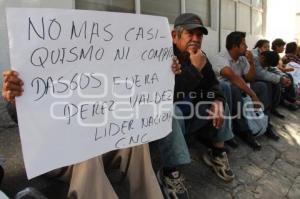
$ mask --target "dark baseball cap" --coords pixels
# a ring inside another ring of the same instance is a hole
[[[186,13],[179,15],[175,20],[174,27],[181,26],[185,28],[187,30],[195,29],[196,28],[200,28],[203,34],[206,35],[208,34],[208,30],[206,28],[203,24],[202,20],[201,19],[198,15],[191,13]]]

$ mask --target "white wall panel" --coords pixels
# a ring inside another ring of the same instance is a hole
[[[0,51],[0,71],[1,75],[0,82],[1,89],[0,90],[2,90],[2,74],[3,70],[8,69],[10,66],[9,56],[8,39],[7,33],[6,18],[5,8],[8,7],[26,7],[57,8],[74,8],[74,1],[72,0],[0,0],[0,46],[1,44]]]

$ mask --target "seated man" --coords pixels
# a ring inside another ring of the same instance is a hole
[[[286,63],[287,59],[280,59],[278,65],[276,66],[292,80],[291,85],[286,87],[283,91],[282,89],[281,101],[284,106],[291,110],[297,110],[298,108],[299,103],[296,99],[296,92],[294,86],[294,80],[291,74],[287,73],[295,70],[293,69],[295,68],[286,65]],[[275,39],[272,43],[272,50],[277,53],[283,53],[285,44],[286,44],[282,39],[278,38],[279,39]],[[288,45],[287,50],[289,53],[291,47],[289,43],[289,47]]]
[[[117,165],[124,174],[124,176],[128,178],[130,190],[130,198],[138,199],[142,198],[149,199],[164,199],[152,167],[149,151],[148,144],[144,144],[135,147],[113,151],[105,154],[74,165],[67,168],[62,178],[63,179],[68,181],[70,185],[69,188],[68,198],[77,199],[84,199],[88,198],[95,199],[111,199],[118,198],[104,171],[105,163],[108,165]],[[14,71],[4,71],[4,80],[2,92],[4,99],[11,103],[10,104],[9,109],[12,115],[16,116],[14,102],[15,104],[15,97],[23,95],[23,84],[22,80],[18,77],[18,73]],[[173,71],[178,70],[173,68]]]
[[[197,15],[189,13],[185,13],[176,18],[172,33],[174,53],[178,58],[181,65],[181,74],[175,76],[175,90],[174,94],[175,108],[177,115],[178,128],[183,129],[180,131],[174,131],[165,138],[159,141],[161,155],[163,164],[163,168],[159,171],[158,176],[167,198],[189,198],[179,169],[179,166],[190,163],[190,160],[184,139],[185,132],[190,133],[196,133],[202,137],[208,138],[212,144],[211,149],[205,154],[203,158],[206,163],[213,168],[217,175],[219,177],[225,181],[233,181],[234,175],[229,166],[226,151],[224,147],[224,141],[231,139],[233,136],[231,128],[230,120],[226,120],[223,124],[223,115],[225,104],[225,100],[219,88],[218,80],[216,78],[211,65],[205,54],[201,49],[203,35],[208,33],[201,20]],[[184,120],[178,117],[184,115]],[[225,112],[229,113],[228,107]],[[210,110],[208,114],[206,110]]]
[[[276,107],[277,108],[279,104],[281,95],[281,89],[280,84],[276,84],[279,82],[273,84],[269,84],[273,86],[269,87],[272,91],[274,98],[272,98],[272,100],[271,113],[276,116],[282,119],[286,117],[285,116],[277,111]],[[271,50],[270,49],[270,43],[269,41],[264,39],[261,39],[257,41],[253,50],[252,51],[255,62],[259,59],[259,57],[263,52]],[[259,77],[255,80],[264,80],[259,78],[264,78],[263,76],[266,72],[267,77],[268,75],[273,76],[273,73],[271,74],[270,75],[267,69],[267,68],[264,68],[260,67],[260,65],[255,64],[256,70],[256,77]],[[268,67],[269,70],[270,68],[271,67]],[[273,67],[271,68],[273,69],[275,68]],[[273,61],[276,62],[276,60]]]
[[[213,60],[213,68],[215,72],[219,77],[221,81],[221,86],[226,89],[225,95],[227,100],[230,107],[231,113],[233,117],[238,116],[233,121],[233,131],[237,134],[247,143],[255,150],[260,150],[261,146],[254,136],[256,132],[252,132],[248,124],[247,118],[242,115],[237,115],[243,102],[243,98],[246,94],[251,97],[252,100],[256,107],[261,103],[257,95],[250,87],[246,82],[254,81],[255,75],[255,69],[252,52],[247,51],[247,45],[245,41],[245,33],[236,31],[229,34],[226,39],[226,50],[221,51]],[[267,99],[266,90],[266,85],[260,82],[252,84],[261,89],[258,90],[260,99]],[[270,125],[266,134],[271,134],[275,133],[271,130],[271,126]]]
[[[294,62],[298,64],[300,64],[300,60],[297,55],[297,43],[295,42],[291,42],[286,44],[285,54],[282,58],[283,65],[284,63],[285,65],[289,63],[290,62]]]
[[[252,50],[253,56],[254,58],[259,56],[262,52],[267,51],[271,50],[270,49],[270,43],[269,41],[264,39],[261,39],[257,41],[253,49]]]
[[[276,110],[274,113],[275,108],[279,105],[281,97],[281,93],[282,87],[288,87],[290,86],[292,81],[291,80],[286,74],[282,72],[276,67],[273,67],[278,65],[280,58],[278,54],[276,52],[272,51],[264,51],[257,57],[255,57],[255,63],[256,71],[255,80],[267,82],[269,98],[271,111],[273,114],[280,118],[284,118],[285,117]]]

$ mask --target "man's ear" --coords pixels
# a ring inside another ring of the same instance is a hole
[[[240,43],[239,45],[235,45],[234,43],[233,48],[240,48]]]
[[[171,33],[173,41],[173,42],[177,40],[177,34],[175,30],[174,29]]]

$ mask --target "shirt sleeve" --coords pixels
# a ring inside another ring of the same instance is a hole
[[[258,59],[259,58],[255,58],[254,60],[256,71],[255,79],[258,80],[266,81],[271,82],[276,84],[280,82],[281,75],[279,74],[274,73],[276,72],[271,72],[267,70],[268,69],[262,67]]]
[[[219,76],[222,74],[220,74],[222,70],[222,69],[226,67],[230,67],[230,65],[229,60],[224,57],[223,57],[219,55],[215,56],[211,63],[212,63],[212,67],[215,73]]]
[[[245,75],[249,72],[250,66],[250,65],[246,57],[243,56],[242,59],[243,64],[244,62],[243,66],[244,65],[243,69],[242,74]]]

